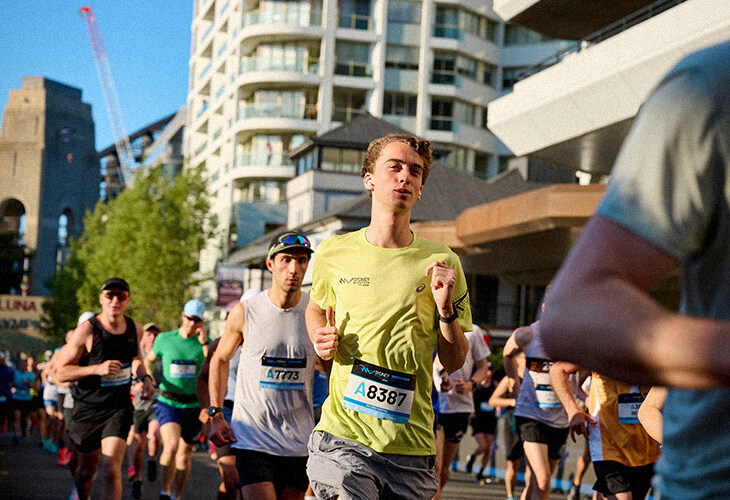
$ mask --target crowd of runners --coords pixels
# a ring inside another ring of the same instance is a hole
[[[595,472],[594,498],[643,499],[655,483],[664,498],[718,498],[726,495],[730,472],[725,442],[730,439],[726,366],[728,266],[718,265],[728,254],[730,215],[727,192],[730,42],[689,56],[663,81],[640,113],[622,152],[607,196],[543,299],[538,320],[513,332],[503,348],[504,377],[495,376],[485,335],[472,321],[467,283],[459,257],[445,245],[424,240],[410,230],[411,212],[429,176],[432,160],[430,143],[409,135],[391,135],[372,141],[363,160],[363,185],[372,197],[370,224],[361,230],[328,238],[315,249],[305,235],[290,231],[271,240],[266,260],[272,286],[258,293],[248,293],[230,310],[223,334],[211,344],[205,328],[205,304],[193,299],[182,306],[178,329],[161,333],[155,324],[140,325],[124,314],[134,290],[123,278],[110,278],[100,287],[101,314],[84,313],[63,348],[47,355],[37,377],[31,356],[11,371],[0,354],[0,385],[3,415],[14,423],[14,444],[24,443],[28,416],[38,412],[43,446],[71,468],[75,498],[88,499],[94,480],[103,482],[103,498],[121,498],[123,479],[134,481],[133,496],[139,498],[146,479],[161,478],[160,499],[183,498],[194,446],[207,434],[215,448],[221,479],[218,491],[184,496],[255,499],[438,499],[471,422],[474,444],[466,458],[466,470],[484,480],[494,445],[498,416],[503,416],[506,497],[513,500],[520,461],[526,466],[522,499],[548,499],[553,475],[567,439],[586,439],[586,453],[581,456],[569,498],[578,499],[581,477],[591,461]],[[678,263],[683,265],[683,316],[660,307],[648,294]],[[311,260],[312,291],[301,290]],[[126,452],[130,458],[126,479],[121,468]],[[657,183],[635,181],[638,174],[652,178]],[[701,117],[685,126],[678,125],[689,116]]]

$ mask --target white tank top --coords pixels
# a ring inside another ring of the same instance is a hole
[[[293,308],[284,310],[274,306],[265,292],[244,301],[245,313],[245,329],[237,375],[233,414],[231,424],[237,442],[231,445],[235,448],[258,451],[279,456],[307,456],[307,442],[314,426],[312,395],[315,353],[305,327],[305,311],[310,297],[303,292],[299,303]]]

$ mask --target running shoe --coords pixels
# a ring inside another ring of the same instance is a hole
[[[76,486],[74,485],[72,490],[68,497],[68,500],[79,500],[79,498]]]
[[[127,473],[128,475],[127,477],[130,482],[134,480],[136,475],[136,470],[134,466],[129,466],[128,469]]]

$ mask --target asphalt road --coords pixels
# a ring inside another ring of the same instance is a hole
[[[12,446],[10,434],[0,436],[0,499],[35,500],[66,500],[72,487],[72,480],[68,467],[59,466],[56,461],[58,457],[41,449],[38,445],[39,438],[36,430],[26,444]],[[186,500],[205,499],[215,499],[219,481],[219,474],[215,463],[206,452],[201,451],[194,454],[191,474],[183,496]],[[445,500],[479,499],[484,500],[503,500],[505,496],[504,484],[496,478],[492,484],[477,484],[473,476],[464,472],[454,471],[442,497]],[[160,478],[154,483],[144,482],[143,499],[154,500],[159,498]],[[131,484],[124,480],[124,499],[131,498]],[[96,484],[91,496],[95,499],[102,499],[100,488]],[[465,443],[465,449],[470,450],[473,444],[470,436]],[[551,498],[564,499],[566,494],[554,493]],[[123,471],[126,473],[127,465],[125,460]]]

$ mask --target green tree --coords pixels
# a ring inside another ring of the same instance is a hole
[[[206,185],[201,168],[185,168],[173,179],[161,165],[137,171],[133,182],[115,199],[105,204],[100,201],[84,220],[84,233],[79,240],[71,242],[70,249],[80,268],[73,270],[74,275],[82,278],[76,289],[77,312],[83,310],[99,311],[100,286],[108,277],[117,276],[124,278],[130,285],[131,304],[126,313],[140,322],[155,321],[162,329],[177,327],[183,303],[193,295],[195,285],[213,276],[201,276],[197,269],[200,252],[214,235],[215,221],[208,219],[209,205],[206,194]]]
[[[83,282],[83,270],[78,259],[71,253],[67,258],[65,267],[48,279],[46,283],[47,288],[52,291],[53,299],[43,302],[43,311],[42,326],[47,340],[53,347],[65,344],[65,336],[68,330],[75,327],[79,316],[81,312],[76,293]],[[91,310],[98,311],[98,305]]]

